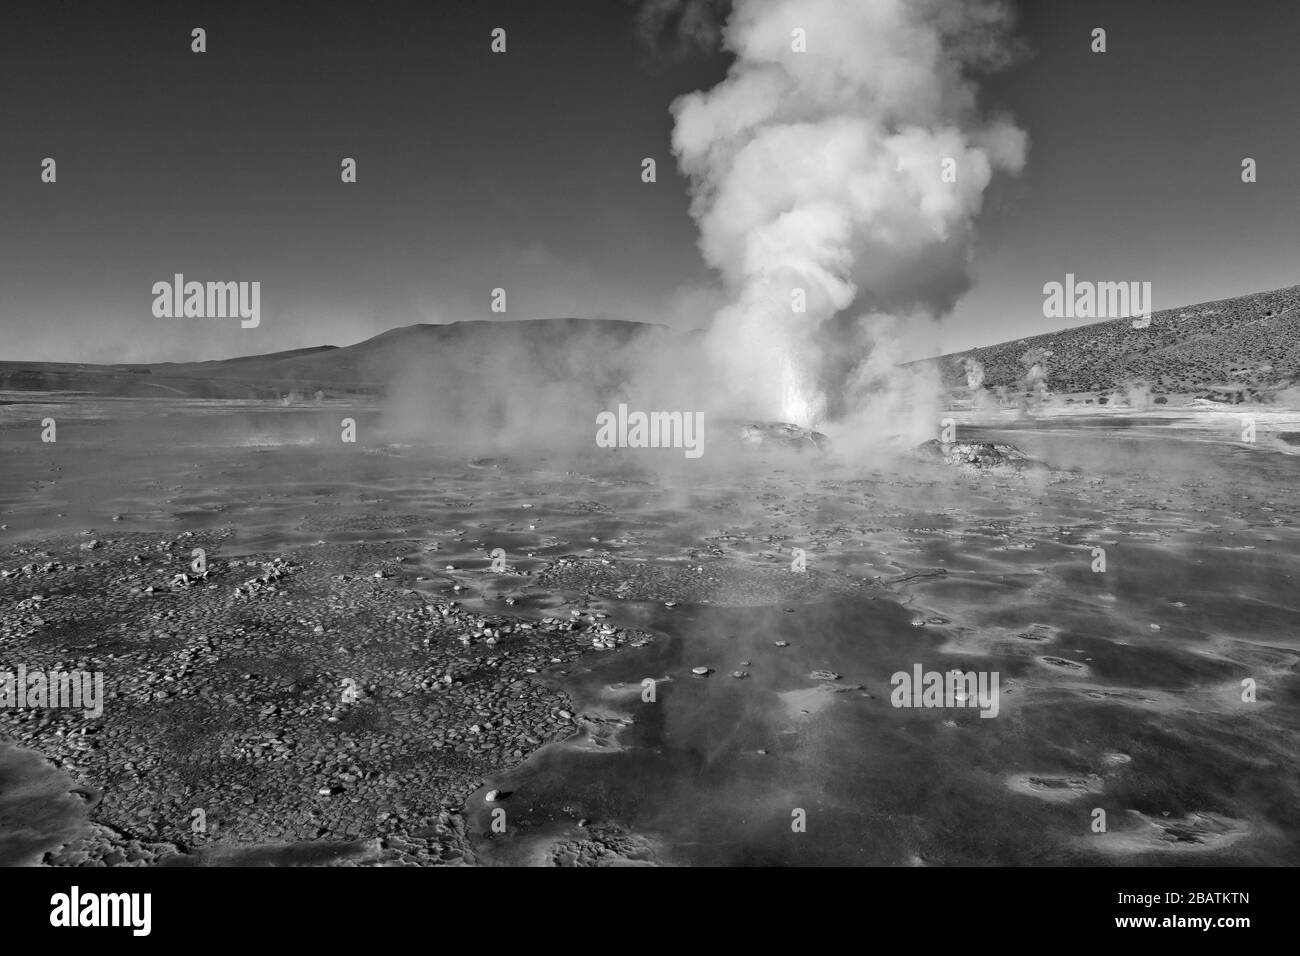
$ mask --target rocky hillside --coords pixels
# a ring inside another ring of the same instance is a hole
[[[1131,319],[1110,320],[924,360],[939,363],[945,383],[957,389],[967,386],[966,358],[982,364],[985,388],[1015,390],[1024,388],[1032,349],[1050,353],[1042,362],[1047,389],[1056,393],[1107,393],[1145,385],[1155,394],[1183,393],[1228,400],[1247,398],[1293,384],[1300,376],[1300,285],[1287,288],[1155,312],[1147,329],[1133,329]]]

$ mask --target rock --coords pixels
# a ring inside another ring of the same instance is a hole
[[[832,681],[839,680],[841,675],[834,672],[823,670],[813,670],[810,675],[812,679],[824,681]]]
[[[706,667],[696,667],[692,669],[692,673],[697,676],[707,676],[710,672],[710,668]]]
[[[738,679],[744,679],[749,677],[748,672],[737,670],[732,672],[731,677]]]
[[[736,435],[743,444],[751,446],[776,446],[802,450],[811,449],[819,450],[826,447],[828,440],[824,434],[789,423],[781,422],[759,422],[749,421],[736,424]]]
[[[789,646],[789,642],[783,641],[775,641],[773,646],[785,648]]]
[[[493,789],[488,792],[485,797],[485,801],[489,803],[497,802],[501,796],[501,792],[497,789]]]
[[[914,453],[920,457],[940,460],[949,465],[984,470],[999,468],[1021,469],[1030,464],[1030,459],[1021,451],[1011,444],[983,442],[941,442],[936,439],[930,439],[917,447]]]

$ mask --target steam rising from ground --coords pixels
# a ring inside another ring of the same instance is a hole
[[[981,121],[969,69],[998,67],[1007,60],[1008,9],[994,0],[739,0],[724,31],[724,43],[737,57],[726,79],[713,89],[687,95],[674,102],[673,149],[690,180],[702,252],[730,289],[730,302],[717,315],[707,341],[708,351],[743,413],[808,425],[865,414],[868,405],[900,405],[900,393],[917,383],[897,380],[874,352],[889,341],[890,318],[945,314],[970,284],[967,272],[975,219],[994,171],[1018,171],[1023,165],[1027,137],[1006,120]],[[854,323],[835,317],[855,303],[871,312]],[[806,295],[806,312],[796,311],[795,289]],[[841,360],[846,345],[861,349],[848,364]]]
[[[409,333],[383,345],[390,432],[465,443],[471,437],[502,452],[523,445],[592,450],[597,414],[624,402],[643,411],[702,412],[714,423],[737,417],[784,421],[825,430],[850,457],[892,439],[901,447],[934,436],[940,391],[937,371],[925,365],[906,370],[895,331],[902,322],[940,318],[971,285],[968,273],[976,217],[995,171],[1017,172],[1024,163],[1026,136],[1008,121],[980,117],[971,73],[1005,64],[1010,49],[1008,11],[1000,0],[737,0],[721,35],[736,58],[726,79],[713,89],[683,96],[674,103],[673,149],[690,182],[702,253],[724,280],[728,298],[703,340],[563,319],[544,329],[500,330],[501,323],[473,323],[475,330]],[[674,23],[700,43],[710,39],[722,2],[695,0],[678,13],[673,0],[655,0],[643,12],[641,28],[657,36]],[[709,459],[723,450],[711,442]]]
[[[666,328],[605,321],[555,320],[533,323],[467,323],[467,328],[425,326],[403,331],[395,346],[374,358],[387,371],[385,432],[395,440],[433,441],[500,455],[521,448],[547,448],[567,454],[593,449],[597,414],[624,403],[641,410],[713,412],[709,375],[701,364],[695,335],[675,333]]]
[[[1052,351],[1039,347],[1031,347],[1020,357],[1020,363],[1026,369],[1021,381],[1022,390],[1021,397],[1021,412],[1034,413],[1041,411],[1048,397],[1048,363],[1053,354]]]

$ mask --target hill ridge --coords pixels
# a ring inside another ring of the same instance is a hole
[[[967,360],[975,360],[983,367],[983,387],[1013,389],[1023,385],[1028,362],[1022,361],[1032,349],[1050,353],[1043,361],[1047,389],[1060,393],[1111,392],[1142,384],[1156,393],[1206,393],[1204,397],[1221,397],[1223,393],[1258,393],[1289,386],[1300,376],[1300,284],[1272,290],[1153,311],[1149,327],[1133,328],[1131,318],[1110,319],[909,362],[905,366],[938,365],[945,386],[958,389],[967,385]]]

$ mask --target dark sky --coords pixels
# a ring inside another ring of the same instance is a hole
[[[143,361],[220,357],[320,344],[346,345],[401,324],[490,318],[490,289],[506,288],[510,319],[573,315],[706,325],[716,296],[669,147],[673,97],[718,82],[728,62],[721,52],[657,58],[638,37],[635,4],[622,0],[304,3],[48,2],[7,2],[0,49],[0,359]],[[906,344],[917,355],[1045,332],[1041,285],[1065,276],[1152,281],[1156,308],[1300,283],[1300,123],[1298,116],[1300,6],[1288,0],[1045,0],[1019,5],[1027,58],[982,86],[985,106],[1009,112],[1030,136],[1028,163],[1020,178],[997,181],[986,196],[974,266],[976,287],[939,326],[915,325]],[[261,280],[262,326],[243,330],[236,321],[154,319],[150,287],[177,271],[194,280]],[[1092,27],[1108,28],[1109,53],[1088,52]],[[40,183],[40,162],[48,155],[58,162],[58,183]],[[1258,159],[1259,183],[1239,181],[1243,156]],[[342,157],[358,160],[358,184],[339,182]],[[659,183],[640,182],[640,160],[658,160]],[[507,54],[489,52],[490,30],[508,30]],[[190,30],[205,27],[209,52],[190,53]]]

